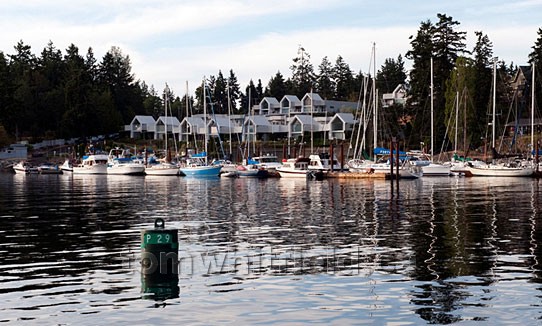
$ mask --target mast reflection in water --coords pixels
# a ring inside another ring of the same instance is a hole
[[[539,181],[530,179],[430,178],[402,182],[392,190],[388,180],[304,180],[159,177],[40,175],[0,174],[0,321],[58,324],[129,324],[135,322],[144,324],[291,323],[361,324],[415,324],[426,323],[447,324],[460,321],[483,320],[495,324],[506,322],[534,324],[541,318],[541,251],[538,244],[541,238]],[[164,218],[169,227],[179,229],[179,282],[171,287],[179,292],[172,296],[155,296],[153,301],[143,292],[150,286],[140,281],[140,231],[153,225],[155,218]]]

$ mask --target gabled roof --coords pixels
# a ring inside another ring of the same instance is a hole
[[[160,116],[156,122],[157,125],[160,121],[163,124],[172,125],[176,126],[180,125],[180,123],[177,117],[173,117],[169,116],[168,117],[162,116]]]
[[[265,101],[266,102],[271,106],[275,106],[278,107],[280,105],[278,100],[274,97],[264,97],[260,103],[260,104]]]
[[[222,115],[215,115],[213,119],[210,119],[215,122],[216,125],[220,127],[221,126],[227,127],[231,124],[231,120],[226,116]]]
[[[356,122],[354,118],[353,114],[349,113],[336,113],[334,117],[331,119],[331,123],[334,119],[339,119],[348,124],[353,124]]]
[[[312,101],[313,105],[320,106],[321,106],[325,105],[325,101],[322,99],[318,93],[308,93],[303,97],[303,101],[305,98],[312,99]]]
[[[190,125],[192,126],[203,127],[206,125],[201,117],[196,117],[192,116],[190,117],[186,117],[182,120],[185,121]]]
[[[256,115],[257,116],[249,116],[247,120],[247,124],[249,120],[250,121],[255,125],[258,126],[271,126],[271,125],[268,119],[264,116],[260,116]]]
[[[296,115],[295,114],[294,119],[297,119],[301,124],[306,125],[317,125],[318,123],[318,122],[314,120],[312,116],[308,115]]]
[[[131,122],[131,124],[137,123],[136,122],[136,121],[140,123],[141,124],[154,125],[156,121],[154,119],[152,116],[142,115],[136,115]]]
[[[526,83],[530,84],[531,81],[530,81],[532,73],[532,66],[519,66],[519,68],[516,72],[514,76],[511,81],[512,84],[517,83],[521,75],[525,80]]]
[[[291,105],[296,106],[296,105],[300,106],[301,104],[301,102],[297,96],[293,95],[286,95],[281,99],[280,103],[282,103],[282,101],[286,99],[290,104]]]

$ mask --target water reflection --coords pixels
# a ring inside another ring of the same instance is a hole
[[[495,323],[505,314],[513,320],[528,324],[539,318],[540,290],[531,286],[541,281],[541,261],[540,195],[538,179],[432,178],[400,182],[399,188],[391,189],[389,182],[382,180],[328,180],[320,181],[268,179],[193,178],[105,176],[36,176],[0,175],[0,255],[0,310],[4,320],[56,315],[61,324],[75,313],[115,317],[119,310],[130,314],[149,306],[141,301],[148,289],[158,287],[141,278],[139,234],[159,217],[167,220],[168,226],[179,230],[180,266],[178,281],[165,286],[163,299],[176,306],[177,312],[166,310],[164,316],[151,315],[154,323],[184,311],[190,316],[186,322],[241,320],[249,324],[263,321],[254,311],[263,311],[280,322],[304,321],[398,323],[450,323],[469,320],[484,320]],[[224,313],[219,319],[204,313],[210,308]],[[316,312],[307,318],[307,309]]]

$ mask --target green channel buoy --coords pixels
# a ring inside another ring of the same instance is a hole
[[[179,263],[178,252],[179,248],[178,241],[178,229],[173,229],[165,228],[165,221],[161,218],[156,218],[154,225],[154,229],[141,230],[141,269],[142,291],[145,295],[143,296],[156,300],[163,300],[171,298],[175,298],[179,296],[179,288],[178,284],[179,276]]]

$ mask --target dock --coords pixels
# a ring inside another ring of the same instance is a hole
[[[349,179],[385,179],[387,174],[383,173],[379,173],[357,172],[341,172],[337,171],[339,172],[330,172],[326,175],[328,178]]]

